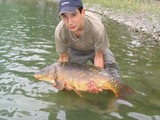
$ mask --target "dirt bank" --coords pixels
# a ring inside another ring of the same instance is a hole
[[[100,13],[101,14],[107,16],[107,17],[116,21],[119,23],[124,24],[128,26],[137,32],[141,32],[146,33],[150,36],[148,37],[153,37],[156,41],[160,42],[160,15],[159,15],[148,13],[143,12],[139,13],[128,13],[123,11],[123,12],[120,10],[113,10],[100,7],[102,6],[97,5],[93,5],[92,8],[89,8],[86,3],[85,5],[85,9],[86,8],[89,10]]]

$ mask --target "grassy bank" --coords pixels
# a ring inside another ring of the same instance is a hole
[[[114,10],[118,10],[116,9],[121,10],[127,12],[147,12],[154,13],[160,15],[160,1],[156,0],[158,1],[154,0],[156,1],[150,0],[83,0],[84,3],[88,3],[89,6],[92,6],[94,4],[98,4],[105,8],[113,9]]]

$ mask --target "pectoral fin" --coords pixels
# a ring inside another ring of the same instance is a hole
[[[53,79],[50,81],[55,88],[56,84],[56,83],[54,79]]]
[[[84,97],[83,96],[80,91],[75,90],[77,89],[72,88],[74,92],[75,91],[80,97]]]
[[[60,90],[62,90],[64,87],[64,83],[61,81],[56,81],[58,80],[55,81],[56,85],[55,87]]]

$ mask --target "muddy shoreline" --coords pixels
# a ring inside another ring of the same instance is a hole
[[[86,7],[88,11],[89,10],[105,16],[121,24],[127,25],[129,27],[136,32],[140,32],[146,34],[155,41],[160,42],[160,15],[153,14],[142,12],[144,13],[131,13],[123,12],[120,10],[114,10],[103,8],[102,7],[98,5],[93,5],[90,9],[85,3],[85,9]]]

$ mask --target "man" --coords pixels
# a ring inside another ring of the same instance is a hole
[[[56,51],[60,54],[59,61],[62,62],[70,62],[82,64],[86,63],[90,59],[94,65],[98,67],[104,68],[114,77],[120,81],[120,77],[118,67],[115,60],[113,53],[110,51],[109,46],[110,46],[108,38],[107,33],[104,26],[101,21],[94,13],[86,11],[83,7],[81,0],[59,0],[59,15],[62,19],[56,28],[55,33],[55,37]]]

